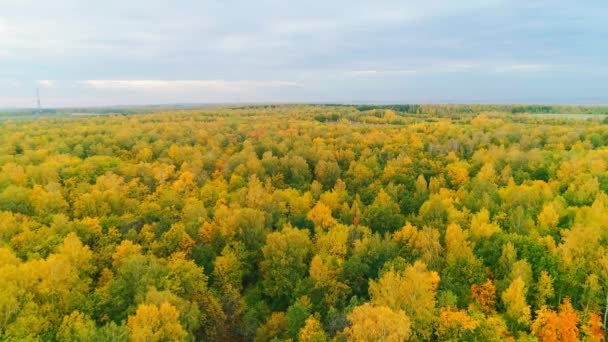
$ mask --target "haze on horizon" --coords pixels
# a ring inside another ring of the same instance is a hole
[[[436,0],[423,1],[324,1],[290,2],[274,0],[251,1],[237,0],[215,1],[156,1],[0,0],[0,108],[36,106],[35,90],[39,87],[44,107],[128,105],[183,103],[281,102],[508,103],[607,103],[608,55],[608,5],[605,0],[594,0],[576,3],[569,1],[482,0],[460,1]]]

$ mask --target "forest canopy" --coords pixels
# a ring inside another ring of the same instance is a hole
[[[76,117],[58,115],[0,122],[0,340],[53,341],[493,341],[604,341],[608,299],[608,124],[599,119],[534,116],[539,113],[601,114],[602,107],[484,106],[417,106],[274,105],[176,110],[141,114]]]

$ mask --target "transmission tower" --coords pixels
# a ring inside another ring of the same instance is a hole
[[[37,104],[37,112],[40,113],[41,113],[41,106],[40,95],[39,88],[36,88]]]

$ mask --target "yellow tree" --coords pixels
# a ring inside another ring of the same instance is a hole
[[[315,255],[311,261],[309,274],[314,283],[315,288],[323,290],[323,298],[328,307],[336,306],[336,302],[346,296],[346,290],[348,290],[348,286],[337,279],[340,272],[342,264],[341,260],[333,256],[325,256]]]
[[[318,319],[313,316],[311,316],[306,320],[305,324],[300,331],[298,336],[299,342],[323,342],[330,341],[322,326]]]
[[[394,342],[400,342],[408,340],[411,336],[410,320],[403,310],[394,310],[385,306],[376,306],[366,303],[361,306],[356,307],[348,317],[349,321],[351,322],[351,326],[345,329],[345,334],[347,337],[347,341],[358,342],[373,342],[377,341]]]
[[[469,178],[468,171],[469,165],[465,162],[457,162],[455,163],[449,164],[446,168],[448,179],[451,185],[456,189],[468,182]]]
[[[95,324],[89,317],[77,311],[75,311],[69,315],[64,317],[61,325],[59,328],[57,335],[58,340],[66,341],[87,342],[93,340],[96,330]]]
[[[479,326],[480,322],[470,317],[466,311],[442,308],[440,311],[437,332],[440,341],[461,341],[471,339],[471,333]]]
[[[485,237],[489,237],[496,233],[500,231],[500,227],[494,223],[490,223],[489,215],[489,211],[483,207],[478,213],[474,214],[471,220],[470,232],[472,237],[476,238]]]
[[[285,334],[287,321],[286,320],[286,316],[284,312],[273,312],[265,323],[258,327],[254,341],[259,342],[272,341]]]
[[[159,306],[151,304],[142,304],[138,307],[135,315],[129,316],[127,323],[130,333],[129,337],[131,341],[136,342],[177,341],[183,341],[186,337],[186,332],[182,327],[179,320],[179,312],[175,307],[167,302]]]
[[[214,262],[214,267],[213,276],[223,287],[227,286],[231,286],[236,289],[240,289],[242,285],[243,269],[240,261],[234,251],[227,248],[225,248],[220,256],[217,257]]]
[[[139,244],[135,244],[129,240],[124,240],[116,247],[116,251],[112,255],[112,264],[115,268],[120,266],[123,260],[133,255],[141,254],[141,247]]]
[[[379,281],[370,281],[369,291],[372,303],[381,306],[386,306],[394,310],[403,310],[407,316],[411,317],[413,332],[418,338],[425,339],[430,337],[431,333],[431,327],[434,320],[435,301],[436,293],[440,278],[436,272],[427,270],[427,266],[423,263],[417,261],[413,266],[409,266],[402,272],[390,270],[383,274]]]
[[[546,304],[546,301],[554,296],[553,278],[545,271],[541,271],[536,287],[536,304],[539,309]]]
[[[445,288],[457,295],[460,303],[464,303],[468,302],[470,291],[470,287],[473,283],[483,281],[483,274],[482,263],[473,253],[473,249],[468,239],[468,231],[462,230],[458,224],[453,223],[448,225],[445,236],[446,253],[445,260],[446,264],[441,274],[444,281]]]
[[[339,224],[332,227],[325,233],[316,236],[316,247],[317,251],[321,254],[327,254],[336,256],[342,259],[346,256],[348,249],[348,241],[350,229],[346,225]]]
[[[418,230],[408,222],[402,229],[393,234],[393,240],[403,244],[414,257],[432,267],[440,263],[441,259],[442,246],[439,239],[440,235],[439,231],[436,229],[428,227]]]
[[[332,217],[331,209],[324,204],[319,202],[307,213],[307,218],[313,222],[318,232],[324,231],[337,223],[337,220]]]
[[[531,313],[530,307],[526,301],[526,285],[521,277],[518,277],[512,281],[510,285],[502,294],[502,300],[506,307],[506,316],[518,325],[526,326],[530,323]]]
[[[555,207],[555,203],[546,203],[537,218],[538,223],[540,228],[545,231],[552,229],[556,227],[559,221],[559,214]]]

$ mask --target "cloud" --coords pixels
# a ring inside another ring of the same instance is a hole
[[[53,81],[49,80],[38,80],[37,83],[40,87],[49,88],[51,88],[55,86],[55,83]]]
[[[552,71],[562,67],[559,65],[534,63],[506,63],[503,61],[497,61],[493,62],[489,61],[465,60],[459,61],[436,61],[418,61],[409,63],[413,67],[404,69],[394,67],[384,68],[354,70],[348,71],[346,74],[357,77],[384,77],[399,76],[418,75],[441,74],[475,73],[479,74],[506,73],[514,74],[525,73],[538,73]]]
[[[299,87],[302,83],[286,81],[258,81],[242,80],[238,81],[216,80],[87,80],[79,82],[91,88],[100,89],[118,89],[141,90],[188,90],[205,89],[210,90],[232,92],[255,88]]]
[[[382,76],[401,76],[414,75],[418,73],[418,70],[406,69],[381,69],[377,70],[357,70],[349,71],[348,74],[355,76],[372,77],[377,76],[381,77]]]
[[[501,73],[508,73],[506,72],[515,73],[537,73],[550,71],[558,69],[560,67],[559,65],[541,64],[509,64],[505,65],[499,65],[494,67],[494,71]]]
[[[312,0],[305,2],[270,0],[189,1],[121,0],[91,1],[67,0],[44,1],[30,0],[0,0],[0,78],[1,108],[11,95],[28,106],[33,87],[44,88],[45,102],[67,105],[89,101],[96,104],[196,101],[210,99],[220,101],[292,101],[331,99],[335,102],[386,99],[392,101],[429,101],[443,98],[458,101],[460,96],[477,99],[517,98],[518,91],[524,94],[532,92],[561,101],[590,93],[606,99],[604,83],[608,73],[605,61],[608,45],[602,43],[608,32],[604,19],[608,14],[608,7],[601,1],[593,1],[574,8],[568,1],[482,0],[455,1],[445,0],[376,0]],[[519,84],[526,74],[537,81]],[[511,85],[494,89],[487,84]],[[21,83],[19,87],[11,86],[12,81]],[[588,87],[576,86],[582,82]]]

